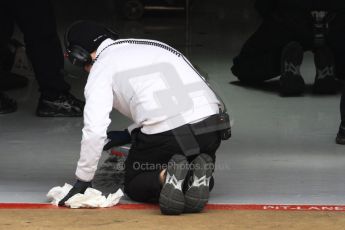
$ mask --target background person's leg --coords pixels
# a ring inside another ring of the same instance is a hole
[[[61,71],[64,67],[64,62],[63,53],[57,33],[54,12],[51,4],[49,0],[36,0],[30,1],[18,0],[14,0],[12,4],[12,10],[15,15],[15,19],[24,35],[24,39],[28,55],[33,65],[35,73],[42,95],[46,97],[52,98],[56,97],[63,92],[69,92],[70,87],[64,80]]]
[[[329,28],[329,33],[327,37],[327,43],[332,51],[334,56],[335,66],[336,77],[339,79],[344,80],[345,78],[345,24],[345,14],[337,14],[334,20],[330,23]]]
[[[239,55],[233,59],[232,73],[242,82],[250,84],[256,84],[276,77],[281,74],[281,55],[283,47],[293,40],[293,39],[288,31],[282,28],[282,26],[272,20],[264,20],[258,29],[246,42],[243,46]]]
[[[338,134],[337,135],[336,142],[339,144],[345,144],[345,87],[344,85],[341,99],[340,107],[341,115],[341,123]]]
[[[7,47],[10,41],[14,31],[14,20],[9,8],[8,4],[4,1],[0,2],[0,26],[1,30],[0,37],[0,70],[4,70],[6,64],[7,66],[8,55],[11,55],[10,54]]]
[[[9,53],[7,47],[13,33],[14,27],[14,22],[12,16],[9,11],[7,3],[1,0],[0,5],[0,26],[1,30],[0,37],[0,89],[3,88],[4,81],[5,77],[5,72],[4,70],[7,63],[7,61]],[[16,111],[17,107],[17,106],[16,102],[12,99],[11,99],[6,95],[4,93],[0,92],[0,114],[4,114],[9,113]]]
[[[341,118],[342,126],[344,126],[345,128],[345,87],[343,87],[343,90],[341,98],[341,103],[340,107],[341,113]]]
[[[12,10],[15,14],[15,19],[24,35],[24,39],[28,55],[32,63],[41,94],[41,96],[36,111],[36,116],[49,117],[81,117],[83,114],[84,102],[77,99],[69,93],[70,87],[65,81],[62,72],[64,65],[63,53],[56,29],[54,13],[52,5],[49,0],[35,0],[31,1],[15,0],[11,2]]]
[[[329,33],[327,37],[327,43],[332,51],[334,56],[335,68],[335,75],[337,79],[344,80],[345,78],[345,43],[344,45],[345,37],[345,14],[341,13],[336,15],[335,19],[330,23],[329,28]],[[345,88],[343,84],[342,89],[342,93],[340,105],[341,119],[341,123],[338,134],[336,140],[337,144],[345,144]]]

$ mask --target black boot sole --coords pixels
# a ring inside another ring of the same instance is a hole
[[[315,82],[313,88],[313,93],[318,94],[336,94],[339,89],[339,84],[335,77],[335,70],[334,59],[333,55],[331,51],[328,47],[323,47],[319,49],[317,49],[314,53],[314,60],[315,66],[317,70],[317,74],[315,78]],[[320,78],[319,75],[326,75],[321,78]]]
[[[170,161],[168,166],[166,175],[167,175],[166,181],[169,180],[168,176],[175,177],[175,179],[181,183],[181,189],[178,189],[173,185],[169,183],[165,182],[161,191],[159,199],[159,202],[161,213],[165,215],[178,215],[182,213],[184,209],[185,203],[185,199],[182,190],[183,183],[185,179],[188,172],[188,162],[185,156],[181,155],[174,155]]]
[[[197,186],[193,185],[186,191],[185,196],[185,206],[184,213],[198,213],[202,211],[208,202],[209,196],[209,184],[205,184]],[[206,154],[201,154],[196,158],[195,158],[191,164],[191,169],[195,168],[194,169],[192,175],[199,179],[204,177],[208,178],[212,177],[213,168],[214,166],[212,158]]]
[[[303,94],[305,87],[305,83],[302,77],[299,73],[299,68],[296,74],[290,71],[286,71],[287,67],[286,68],[287,63],[291,63],[295,66],[301,66],[303,59],[303,48],[298,42],[292,42],[285,46],[282,52],[281,61],[281,69],[280,88],[282,96],[297,96]]]

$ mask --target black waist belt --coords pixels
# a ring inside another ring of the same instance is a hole
[[[187,124],[172,130],[173,133],[182,150],[186,156],[190,156],[200,154],[200,148],[198,143],[195,138],[195,136],[213,132],[220,132],[223,140],[229,139],[231,135],[229,118],[227,114],[217,114],[211,116],[203,121],[192,124]]]
[[[222,117],[222,114],[215,114],[217,115],[213,115],[206,119],[200,122],[193,124],[189,124],[190,127],[195,135],[199,135],[207,133],[225,130],[230,128],[230,122],[228,117]]]

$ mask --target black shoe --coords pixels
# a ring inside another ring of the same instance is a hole
[[[193,160],[191,164],[190,168],[192,172],[187,189],[185,193],[185,208],[184,213],[196,213],[201,212],[207,203],[209,198],[210,183],[214,169],[214,164],[212,159],[209,155],[205,154],[201,154]]]
[[[336,138],[336,143],[338,144],[345,145],[345,127],[341,126],[340,125],[339,131]]]
[[[303,51],[304,53],[302,46],[296,42],[292,42],[285,46],[282,52],[281,61],[281,75],[280,80],[281,94],[284,96],[294,96],[299,95],[303,93],[305,88],[305,83],[300,73],[300,67],[302,63],[303,59]]]
[[[162,188],[159,199],[159,203],[162,214],[169,215],[178,215],[182,213],[184,209],[184,203],[185,205],[183,190],[182,192],[182,187],[185,179],[188,172],[188,161],[184,155],[174,155],[169,161],[166,173],[166,177],[165,182]]]
[[[335,72],[334,59],[332,53],[330,49],[326,47],[324,47],[317,49],[314,53],[314,60],[316,68],[317,71],[313,88],[313,92],[319,94],[333,94],[337,92],[339,87],[339,84],[335,77]]]
[[[10,98],[5,94],[0,92],[0,114],[5,114],[15,112],[17,109],[17,105],[16,101]]]
[[[39,103],[36,111],[36,115],[40,117],[79,117],[83,116],[83,111],[85,103],[82,101],[77,99],[72,95],[68,93],[66,94],[62,94],[57,98],[53,100],[52,100],[42,97],[39,99]]]

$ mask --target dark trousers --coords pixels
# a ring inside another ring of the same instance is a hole
[[[174,154],[184,154],[176,140],[174,134],[170,131],[152,135],[143,134],[138,128],[132,132],[132,145],[127,159],[125,164],[126,168],[125,173],[125,193],[132,199],[139,202],[152,202],[154,203],[158,201],[161,189],[161,185],[159,179],[159,175]],[[196,139],[200,147],[200,152],[208,154],[215,160],[216,158],[215,154],[220,144],[221,140],[218,132],[214,132],[196,136]],[[190,162],[197,156],[188,157],[188,161]]]
[[[343,89],[342,93],[340,106],[341,114],[341,118],[342,126],[345,126],[345,86],[343,86]]]
[[[293,41],[299,42],[306,51],[313,50],[314,46],[313,40],[314,36],[313,28],[309,13],[304,12],[290,11],[288,12],[283,11],[277,12],[270,15],[266,16],[262,23],[257,30],[244,44],[238,56],[233,59],[232,73],[240,80],[246,83],[259,83],[276,77],[281,74],[281,56],[284,46]],[[345,78],[345,14],[338,14],[335,18],[329,25],[328,35],[326,37],[326,45],[332,51],[335,60],[336,76],[341,79]]]
[[[15,22],[17,24],[24,35],[24,40],[27,53],[33,65],[34,70],[42,95],[49,97],[54,97],[60,93],[69,91],[70,87],[64,80],[62,75],[60,72],[64,66],[64,62],[63,53],[56,29],[56,25],[54,13],[52,5],[49,0],[32,0],[28,1],[22,0],[6,0],[0,2],[0,24],[1,26],[0,45],[6,45],[12,36]]]

